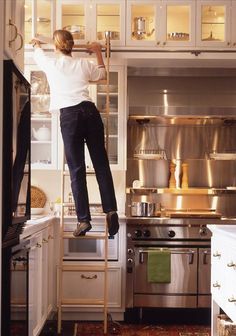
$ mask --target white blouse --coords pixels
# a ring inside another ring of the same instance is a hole
[[[42,48],[35,48],[34,55],[34,59],[39,68],[46,73],[47,78],[50,88],[50,111],[79,104],[83,101],[92,101],[88,91],[89,81],[96,81],[106,78],[106,72],[105,68],[96,65],[90,61],[73,56],[72,57],[63,55],[55,58],[52,58],[46,55]]]

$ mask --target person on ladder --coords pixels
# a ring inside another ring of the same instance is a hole
[[[84,150],[84,143],[86,142],[94,168],[100,192],[103,210],[106,215],[109,235],[113,236],[119,231],[119,221],[117,213],[117,206],[113,182],[104,140],[104,126],[99,112],[89,95],[88,87],[90,81],[97,81],[102,79],[106,79],[106,71],[101,51],[101,44],[94,42],[86,46],[88,53],[95,53],[97,61],[96,65],[87,60],[72,56],[72,50],[74,45],[73,36],[69,31],[63,30],[56,30],[53,35],[53,39],[55,47],[56,58],[52,58],[46,55],[41,47],[40,41],[36,38],[31,41],[34,47],[34,60],[41,70],[45,72],[50,88],[50,110],[55,110],[60,109],[60,126],[65,150],[65,154],[70,174],[72,192],[74,198],[77,217],[78,221],[77,226],[73,234],[77,236],[85,235],[91,228],[91,216],[89,208],[89,202],[86,178],[86,170]]]

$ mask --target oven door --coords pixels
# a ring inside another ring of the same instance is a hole
[[[209,248],[199,248],[199,261],[198,282],[198,307],[211,307],[211,280],[210,282],[211,274],[211,249]]]
[[[76,260],[80,261],[87,260],[104,260],[104,251],[105,243],[104,239],[80,239],[68,238],[64,240],[64,260],[72,260],[70,261]],[[118,234],[108,239],[108,260],[113,261],[118,261]],[[102,233],[94,231],[90,233],[90,237],[92,234],[97,235]]]
[[[134,292],[134,300],[135,306],[147,306],[166,307],[170,306],[175,307],[180,307],[185,306],[192,307],[196,306],[197,290],[197,248],[186,247],[184,248],[170,248],[171,254],[171,283],[150,283],[147,279],[147,271],[148,251],[157,249],[161,249],[158,246],[150,248],[137,246],[135,247]]]

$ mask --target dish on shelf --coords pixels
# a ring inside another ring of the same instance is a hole
[[[50,119],[51,118],[51,114],[49,113],[32,113],[31,116],[31,118],[49,118]]]
[[[31,208],[31,215],[38,215],[43,213],[44,209],[45,208]]]
[[[107,85],[98,85],[97,88],[98,92],[102,92],[102,93],[106,92],[107,88]],[[118,85],[111,85],[110,83],[109,88],[109,92],[115,93],[113,92],[118,92]]]
[[[156,160],[163,159],[163,154],[134,154],[134,158],[141,159],[147,160],[146,159],[152,160]]]
[[[229,190],[236,190],[236,186],[227,186],[226,189]]]
[[[211,159],[220,160],[236,160],[236,153],[210,153],[210,157]]]

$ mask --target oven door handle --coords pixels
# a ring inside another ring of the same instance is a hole
[[[170,250],[171,254],[187,254],[189,257],[189,264],[193,264],[194,260],[194,256],[195,252],[194,250],[190,250],[186,251],[187,250],[181,251],[182,250],[176,251]],[[144,263],[144,253],[147,253],[151,251],[159,251],[162,249],[152,249],[148,250],[139,250],[139,262],[140,264]]]

